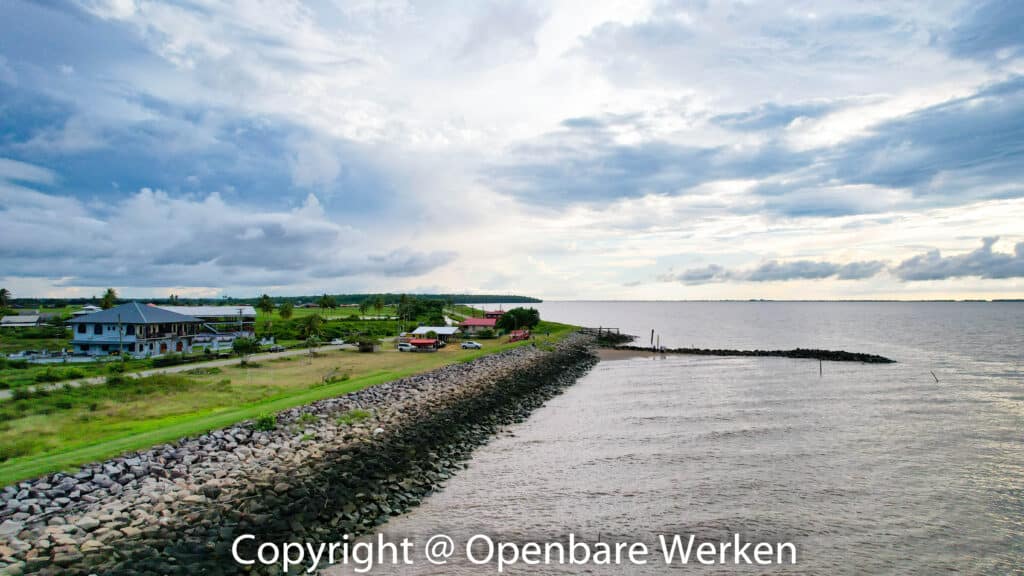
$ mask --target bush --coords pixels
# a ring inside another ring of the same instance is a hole
[[[270,431],[275,429],[277,425],[277,414],[264,414],[257,417],[252,428],[258,431]]]
[[[122,374],[125,370],[125,366],[123,361],[121,362],[115,362],[108,366],[108,372],[112,374]]]
[[[2,358],[0,358],[0,369],[6,368],[9,369],[25,369],[29,367],[29,364],[27,360],[17,360]]]
[[[124,384],[128,381],[124,375],[117,374],[106,377],[105,381],[106,385],[111,386],[119,386]]]
[[[0,381],[0,390],[5,390],[10,388],[10,384],[4,381]]]
[[[232,348],[235,353],[242,355],[255,353],[259,351],[259,344],[257,340],[250,338],[241,337],[235,339],[232,344]]]
[[[156,368],[173,366],[182,364],[189,361],[182,354],[172,354],[170,355],[162,356],[151,359],[152,367]]]
[[[64,373],[64,379],[77,379],[84,378],[86,375],[84,371],[78,368],[68,368]],[[123,365],[121,370],[123,373]]]
[[[35,375],[34,381],[40,383],[48,383],[57,382],[62,379],[62,374],[51,367],[47,367],[44,371]]]
[[[494,330],[488,328],[476,332],[473,337],[480,339],[493,339],[497,336]]]
[[[34,397],[34,393],[30,389],[23,387],[13,389],[11,398],[15,401],[22,400],[26,400],[30,399]]]

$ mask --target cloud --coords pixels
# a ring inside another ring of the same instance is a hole
[[[445,251],[424,252],[367,236],[356,228],[332,221],[313,194],[291,210],[270,211],[227,201],[216,193],[201,197],[173,196],[163,191],[144,189],[110,205],[87,206],[76,200],[0,183],[0,258],[5,264],[5,273],[12,276],[60,278],[60,286],[257,286],[298,285],[345,277],[420,277],[454,260],[455,254]]]
[[[985,0],[969,3],[966,12],[958,18],[959,24],[954,27],[947,40],[947,46],[954,55],[972,58],[988,58],[995,56],[1004,60],[1020,54],[1024,43],[1021,32],[1024,28],[1024,5],[1015,0]]]
[[[1013,254],[993,252],[992,247],[998,241],[998,237],[989,237],[984,239],[981,247],[966,254],[943,257],[939,250],[932,250],[905,260],[893,268],[893,274],[905,281],[943,280],[952,278],[975,277],[989,279],[1024,278],[1024,242],[1016,243]]]
[[[799,280],[819,280],[829,278],[835,278],[841,280],[859,280],[869,278],[879,273],[886,265],[881,261],[863,261],[840,264],[824,261],[803,260],[785,261],[772,260],[763,263],[752,269],[730,270],[714,264],[701,268],[692,268],[676,275],[663,276],[661,280],[676,280],[685,284],[701,284],[721,282],[769,282]]]
[[[51,185],[55,182],[57,178],[55,173],[50,170],[36,165],[7,158],[0,157],[0,180],[5,180],[13,182],[21,182],[31,184]]]

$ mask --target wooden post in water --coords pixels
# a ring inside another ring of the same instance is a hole
[[[819,377],[822,377],[823,373],[822,361],[823,360],[819,359]]]
[[[652,329],[651,332],[651,337],[650,344],[653,350],[654,344],[654,329]]]

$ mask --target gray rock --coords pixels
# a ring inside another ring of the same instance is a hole
[[[74,524],[87,532],[91,532],[100,526],[101,522],[97,519],[89,516],[84,516]]]

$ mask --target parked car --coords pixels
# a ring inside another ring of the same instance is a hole
[[[285,351],[285,347],[281,345],[274,345],[269,348],[269,352],[273,352],[273,353]]]
[[[461,349],[482,349],[482,345],[480,343],[473,341],[466,341],[461,344]]]
[[[345,344],[345,340],[338,338],[334,338],[328,343],[331,345],[341,345]]]
[[[397,347],[399,352],[405,352],[412,351],[416,349],[416,347],[409,343],[399,343]]]

